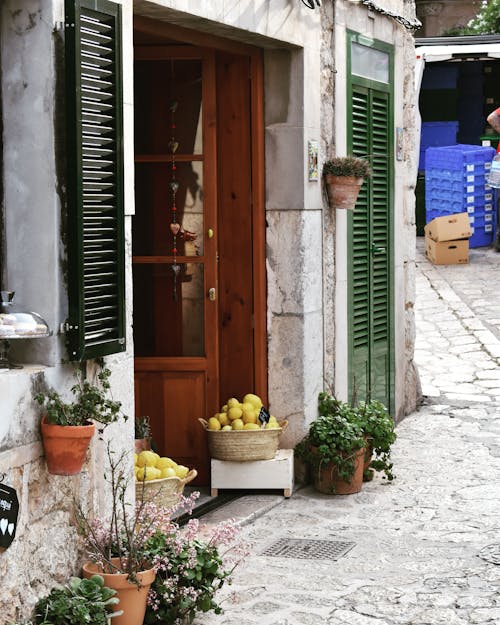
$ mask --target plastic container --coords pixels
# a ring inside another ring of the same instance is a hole
[[[489,172],[491,162],[495,154],[495,150],[491,147],[466,144],[458,144],[453,146],[429,147],[426,152],[426,168],[434,168],[444,170],[458,170],[465,174],[471,173],[482,174]]]

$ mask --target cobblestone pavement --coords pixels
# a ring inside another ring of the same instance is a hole
[[[224,615],[199,615],[195,625],[500,625],[500,500],[500,370],[497,363],[500,356],[500,254],[484,248],[472,251],[469,266],[433,267],[419,253],[416,309],[418,338],[416,352],[425,399],[423,406],[397,426],[398,439],[393,452],[396,480],[388,485],[378,476],[358,494],[340,497],[317,494],[311,487],[301,488],[288,501],[274,495],[246,497],[206,517],[207,523],[234,513],[243,523],[242,537],[249,544],[251,555],[236,569],[232,586],[222,589]],[[355,546],[339,560],[281,558],[261,555],[265,548],[281,537],[354,542]]]

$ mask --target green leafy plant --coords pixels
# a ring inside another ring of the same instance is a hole
[[[110,390],[109,378],[112,372],[104,367],[97,375],[97,379],[94,383],[81,379],[81,374],[77,374],[77,383],[70,389],[75,399],[71,402],[64,402],[57,391],[40,392],[34,398],[42,407],[48,423],[65,426],[74,426],[85,425],[92,421],[98,422],[105,425],[116,421],[120,417],[121,403],[107,396]]]
[[[35,606],[34,615],[34,624],[39,625],[108,625],[108,619],[120,615],[122,611],[114,611],[114,606],[120,602],[115,596],[116,590],[105,587],[103,578],[97,574],[88,579],[71,578],[68,584],[60,588],[52,589],[49,595],[39,600]]]
[[[335,157],[325,162],[323,166],[323,176],[330,174],[336,176],[353,176],[357,178],[365,178],[371,176],[371,168],[369,163],[366,159],[354,156],[346,156],[344,157]]]
[[[238,530],[234,521],[226,521],[215,528],[208,541],[198,537],[199,525],[197,520],[190,520],[186,526],[182,528],[173,521],[167,531],[157,533],[148,540],[149,555],[155,567],[156,576],[148,596],[148,605],[145,618],[145,625],[176,625],[187,619],[189,623],[198,612],[213,612],[220,614],[222,609],[215,596],[223,584],[230,581],[230,575],[243,555],[241,545],[229,546],[233,541]],[[228,548],[221,554],[221,548],[224,544]]]
[[[139,416],[135,418],[135,439],[139,439],[148,438],[151,436],[151,428],[150,423],[149,416]]]
[[[371,468],[384,473],[386,478],[391,482],[395,477],[392,471],[393,464],[390,458],[392,445],[396,439],[395,424],[384,404],[375,400],[371,400],[367,402],[360,402],[358,405],[358,411],[360,422],[367,444],[373,451],[374,457],[370,464]],[[372,473],[366,476],[367,479],[371,479]]]
[[[326,392],[320,392],[318,399],[318,416],[311,424],[307,436],[295,448],[297,454],[312,465],[313,470],[319,470],[326,465],[332,465],[341,479],[350,482],[353,476],[355,467],[355,453],[365,445],[362,428],[358,420],[356,410],[349,404],[336,399]]]

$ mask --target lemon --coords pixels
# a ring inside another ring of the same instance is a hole
[[[160,457],[156,464],[156,468],[160,469],[161,470],[171,467],[175,468],[176,464],[171,458],[167,457]]]
[[[176,469],[172,467],[167,467],[161,470],[161,477],[163,478],[167,478],[177,476]]]
[[[254,407],[255,409],[260,410],[263,404],[262,405],[262,400],[256,395],[251,393],[244,395],[243,402],[246,403],[251,403]]]
[[[245,423],[244,427],[242,428],[245,430],[260,430],[260,428],[258,424],[249,422],[250,423]]]
[[[148,450],[146,451],[141,451],[138,457],[137,462],[137,466],[142,467],[146,466],[151,467],[155,467],[156,463],[159,458],[158,454]]]
[[[147,469],[147,467],[136,467],[135,471],[136,479],[139,481],[143,481],[145,478],[145,473]]]
[[[161,470],[156,468],[157,467],[146,467],[146,471],[145,480],[148,481],[157,479],[161,478],[162,472]]]
[[[211,430],[220,430],[221,428],[221,424],[217,418],[213,417],[211,417],[208,421],[208,429]]]
[[[233,429],[231,426],[232,425],[225,425],[222,427],[222,431],[229,431]]]
[[[238,419],[233,420],[231,426],[233,430],[241,430],[244,428],[244,424],[242,420],[238,418]]]
[[[242,418],[243,413],[239,405],[236,407],[230,407],[228,411],[228,416],[231,421]]]
[[[232,408],[233,407],[237,407],[239,408],[240,403],[237,398],[231,397],[233,398],[228,399],[227,403],[228,409]]]
[[[276,417],[275,417],[271,415],[269,421],[269,423],[273,423],[277,424],[278,423]]]
[[[247,403],[242,404],[242,420],[246,423],[257,423],[257,417],[255,409],[251,403],[247,402]]]
[[[278,423],[272,422],[270,421],[265,425],[265,429],[277,429],[280,427]]]
[[[221,409],[221,413],[227,413],[228,409],[228,405],[226,404],[224,405],[223,405]]]
[[[223,412],[219,413],[218,414],[218,419],[221,425],[224,426],[229,424],[229,420],[230,421],[228,416],[227,413]]]
[[[138,454],[136,453],[134,453],[134,466],[138,465],[137,464],[138,458]]]
[[[176,476],[182,479],[186,477],[189,472],[189,471],[188,467],[182,465],[178,465],[177,469],[175,470]]]

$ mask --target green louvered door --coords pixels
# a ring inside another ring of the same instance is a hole
[[[349,370],[350,396],[356,391],[358,399],[369,397],[380,400],[389,407],[392,403],[391,382],[393,374],[391,364],[392,335],[391,250],[391,192],[392,178],[390,93],[353,84],[351,91],[351,115],[352,123],[349,152],[359,156],[369,156],[372,166],[373,176],[363,184],[355,209],[349,216],[349,258],[348,273],[349,295]]]

